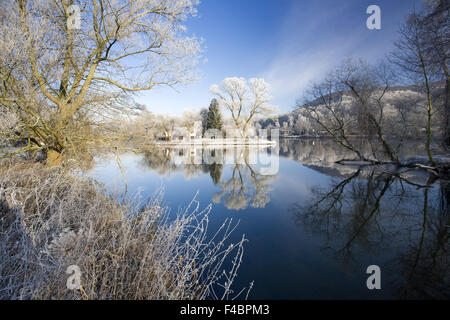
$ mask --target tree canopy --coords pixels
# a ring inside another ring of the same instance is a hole
[[[183,21],[196,14],[197,0],[93,0],[85,1],[63,0],[5,0],[0,3],[0,48],[0,108],[2,113],[13,114],[18,123],[12,135],[19,139],[29,140],[29,149],[39,149],[57,154],[76,149],[82,142],[100,139],[98,133],[103,131],[102,122],[118,114],[143,108],[134,102],[133,93],[148,90],[161,85],[173,86],[196,78],[194,71],[200,49],[200,43],[196,38],[188,36]],[[73,17],[74,5],[79,9],[79,16]],[[72,25],[74,17],[79,19],[75,29]],[[114,140],[114,136],[109,134],[107,140]]]

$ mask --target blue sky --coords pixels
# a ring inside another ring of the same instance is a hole
[[[297,99],[309,81],[319,78],[347,57],[362,58],[370,62],[374,62],[384,57],[393,47],[393,41],[398,38],[397,29],[414,7],[419,8],[422,0],[234,0],[203,0],[198,8],[198,16],[187,21],[188,32],[204,39],[204,55],[206,62],[200,66],[200,80],[186,86],[178,86],[176,91],[170,88],[156,88],[141,95],[138,100],[154,113],[180,115],[184,110],[197,109],[208,106],[213,97],[209,91],[210,86],[227,77],[263,77],[271,86],[272,103],[279,107],[280,112],[288,112],[293,108]],[[369,16],[366,12],[367,7],[374,4],[381,8],[381,30],[368,30],[365,22]]]

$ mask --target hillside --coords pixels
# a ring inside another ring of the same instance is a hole
[[[396,127],[396,123],[403,121],[408,123],[407,128],[403,128],[402,135],[413,136],[420,136],[425,126],[425,113],[424,106],[426,102],[426,97],[420,87],[411,85],[409,86],[397,86],[391,87],[384,97],[383,115],[386,126],[391,126]],[[281,136],[315,136],[326,135],[323,130],[315,121],[310,118],[305,110],[304,106],[315,106],[319,112],[323,109],[321,98],[307,102],[295,107],[293,111],[279,115],[273,118],[262,119],[257,123],[264,129],[279,128]],[[357,112],[352,94],[348,91],[341,93],[332,93],[332,99],[336,104],[341,98],[340,108],[349,114]],[[437,97],[444,87],[444,83],[438,82],[433,84],[434,90],[437,91]],[[442,111],[438,108],[434,116],[434,123],[440,124]],[[433,127],[434,132],[439,130],[439,126],[437,125]],[[392,132],[393,135],[400,133]]]

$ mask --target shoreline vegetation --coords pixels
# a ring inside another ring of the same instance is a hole
[[[211,204],[202,210],[195,197],[189,205],[172,216],[167,208],[162,205],[163,191],[144,202],[138,195],[128,201],[122,202],[107,193],[103,187],[94,180],[74,175],[62,168],[48,168],[41,164],[16,160],[0,162],[0,253],[1,259],[0,299],[219,299],[246,298],[252,286],[239,291],[233,291],[232,286],[243,257],[245,237],[233,245],[227,240],[238,225],[228,218],[213,234],[207,233]],[[82,273],[79,289],[68,290],[66,282],[69,276],[65,271],[72,265],[78,266]]]

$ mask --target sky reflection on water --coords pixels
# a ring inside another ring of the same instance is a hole
[[[450,195],[449,186],[437,181],[427,188],[417,187],[428,183],[428,177],[422,174],[406,175],[402,179],[384,174],[380,168],[362,168],[337,165],[333,163],[346,155],[330,141],[317,140],[280,141],[279,169],[277,175],[260,175],[257,166],[243,162],[236,164],[177,164],[172,161],[171,151],[145,155],[123,154],[120,159],[126,175],[129,196],[139,192],[144,199],[152,195],[160,188],[164,188],[164,202],[174,213],[180,208],[185,208],[195,195],[202,207],[213,204],[210,227],[213,231],[228,217],[240,222],[232,240],[237,241],[244,233],[249,241],[245,249],[244,259],[236,284],[239,289],[254,280],[256,284],[249,297],[255,299],[373,299],[449,297],[449,213],[448,206]],[[123,192],[124,181],[115,161],[113,157],[100,160],[88,174],[106,185],[108,191]],[[366,268],[374,264],[380,266],[382,274],[382,290],[368,290]],[[410,144],[404,155],[420,153],[422,146]],[[244,151],[244,158],[253,152],[258,150]],[[227,151],[219,150],[226,156]]]

